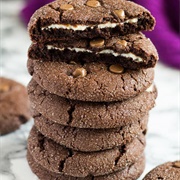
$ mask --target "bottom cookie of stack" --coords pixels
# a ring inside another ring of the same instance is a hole
[[[103,151],[93,152],[86,152],[74,151],[58,144],[51,140],[45,137],[34,127],[32,128],[28,141],[28,150],[31,155],[36,162],[41,166],[50,172],[68,176],[79,177],[83,178],[91,176],[100,176],[118,172],[123,170],[137,162],[142,155],[144,151],[145,143],[145,139],[144,135],[140,136],[136,138],[130,143],[124,146],[117,147],[113,149]]]
[[[43,167],[35,161],[29,151],[27,154],[27,156],[28,162],[30,167],[34,174],[36,174],[40,180],[121,180],[135,180],[143,173],[145,166],[145,159],[144,155],[138,159],[139,160],[132,165],[120,171],[107,175],[102,176],[98,176],[76,177],[68,176],[58,173],[54,173],[49,171]]]

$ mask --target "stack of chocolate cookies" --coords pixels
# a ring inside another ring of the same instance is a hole
[[[31,131],[28,141],[28,152],[27,156],[29,164],[33,172],[42,180],[76,180],[80,179],[93,180],[110,180],[137,179],[144,170],[145,162],[144,154],[145,142],[149,111],[154,107],[157,91],[153,84],[154,76],[154,67],[158,59],[158,55],[156,49],[150,40],[145,37],[140,31],[149,30],[154,29],[155,21],[149,11],[142,7],[132,2],[123,0],[57,0],[36,11],[29,24],[29,31],[32,43],[29,49],[28,69],[33,78],[28,86],[28,91],[33,113],[35,124]]]

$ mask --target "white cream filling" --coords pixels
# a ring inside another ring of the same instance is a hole
[[[105,49],[99,52],[96,52],[96,54],[110,54],[116,57],[119,56],[127,57],[128,58],[132,58],[133,60],[133,61],[137,62],[141,62],[144,60],[140,57],[139,57],[132,53],[121,53],[123,54],[118,53],[113,50],[109,49]],[[93,53],[93,51],[83,48],[73,48],[67,47],[66,49],[71,50],[69,51],[84,52]],[[63,51],[65,50],[65,48],[62,48],[55,47],[51,45],[47,45],[47,49],[49,50],[53,49]]]
[[[114,23],[108,22],[104,24],[99,24],[98,27],[99,29],[108,28],[116,28],[114,27],[118,26],[119,23]],[[93,26],[93,28],[94,28],[94,27]]]
[[[137,23],[138,22],[138,18],[134,18],[132,19],[127,20],[122,24],[127,23]]]
[[[54,24],[50,25],[46,27],[42,27],[41,29],[43,30],[46,29],[44,30],[57,29],[63,29],[70,30],[79,31],[83,31],[90,27],[92,29],[93,29],[97,26],[95,25],[78,25],[62,24]],[[120,24],[122,25],[126,23],[136,23],[138,22],[138,18],[132,18],[134,19],[130,19],[125,21],[121,23],[114,23],[108,22],[103,24],[99,24],[97,27],[100,29],[107,28],[114,28]]]
[[[120,53],[116,53],[115,51],[108,49],[107,49],[100,51],[99,54],[111,54],[116,57],[122,55]]]
[[[55,29],[62,29],[71,30],[78,31],[76,30],[83,31],[89,27],[90,26],[82,25],[78,25],[74,26],[69,24],[64,25],[66,24],[52,24],[52,25],[45,27],[40,28],[43,30],[46,29],[44,30]]]
[[[72,48],[68,47],[65,49],[67,49],[71,51],[82,52],[86,52],[93,53],[93,51],[83,48]],[[66,50],[64,49],[66,48],[58,48],[51,45],[47,45],[47,49],[49,50],[54,49],[62,51]]]
[[[83,48],[66,48],[72,51],[81,52],[86,52],[93,53],[93,51]]]
[[[64,48],[58,48],[51,45],[47,45],[47,49],[49,50],[53,49],[63,51],[66,49]]]
[[[154,88],[154,84],[152,84],[148,89],[147,87],[146,92],[153,92]]]
[[[129,58],[131,58],[136,62],[141,62],[144,60],[140,57],[135,55],[136,54],[130,53],[122,53],[121,56]]]

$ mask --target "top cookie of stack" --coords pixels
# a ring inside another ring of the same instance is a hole
[[[79,38],[93,38],[98,37],[109,38],[115,36],[124,35],[137,32],[144,30],[153,30],[155,23],[155,19],[151,16],[150,12],[141,6],[129,1],[121,0],[111,1],[113,0],[80,0],[76,1],[70,0],[59,0],[45,6],[37,11],[33,16],[29,25],[29,30],[32,40],[40,42],[60,39]]]
[[[116,63],[128,69],[137,69],[154,67],[158,59],[158,55],[156,49],[150,40],[143,35],[140,31],[149,30],[153,30],[155,25],[155,21],[150,12],[141,6],[129,1],[119,0],[114,1],[110,0],[80,0],[76,1],[70,0],[57,0],[37,10],[32,17],[28,27],[31,39],[34,42],[29,49],[29,58],[45,60],[55,60],[60,59],[64,61],[70,61],[80,59],[84,62],[101,61],[101,60],[105,62],[109,61],[114,64]]]

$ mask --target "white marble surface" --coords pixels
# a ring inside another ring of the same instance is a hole
[[[150,116],[148,133],[147,138],[146,156],[147,160],[145,172],[140,179],[152,168],[164,162],[180,159],[180,86],[180,71],[169,68],[159,63],[156,68],[156,76],[155,81],[158,88],[159,94],[155,108],[151,111]],[[22,1],[9,0],[7,1],[1,1],[1,24],[0,28],[1,34],[0,46],[1,51],[0,62],[0,75],[14,79],[26,85],[30,79],[26,69],[27,53],[28,46],[31,44],[25,28],[18,19],[18,13],[23,4]],[[5,136],[0,137],[0,180],[33,180],[37,179],[35,175],[32,174],[25,157],[26,153],[26,142],[29,131],[33,123],[31,120],[30,122],[22,126],[20,130]]]

